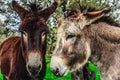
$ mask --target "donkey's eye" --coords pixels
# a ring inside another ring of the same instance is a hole
[[[46,32],[42,32],[41,36],[42,34],[42,38],[44,36],[46,36]]]
[[[41,36],[44,41],[45,38],[47,33],[46,32],[42,32]]]
[[[25,36],[27,36],[27,33],[24,31],[19,31]]]
[[[66,40],[69,39],[74,38],[76,36],[74,35],[68,35],[66,39]]]
[[[24,30],[23,32],[23,35],[26,36],[27,36],[27,34]]]
[[[42,40],[41,39],[42,46],[44,42],[46,37],[46,32],[42,32],[41,36]]]

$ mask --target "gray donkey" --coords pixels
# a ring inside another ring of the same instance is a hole
[[[88,59],[92,61],[99,69],[101,73],[101,76],[102,80],[120,80],[120,37],[120,28],[119,28],[117,23],[110,18],[109,16],[105,16],[110,10],[109,8],[105,8],[101,10],[97,10],[89,8],[88,7],[87,11],[83,8],[79,9],[81,10],[77,9],[73,10],[67,13],[67,14],[66,18],[62,18],[61,21],[61,23],[57,33],[57,42],[56,47],[52,56],[51,63],[51,69],[56,76],[65,76],[68,72],[72,72],[80,70],[83,66],[87,63]],[[77,76],[79,74],[78,72]],[[72,80],[77,80],[75,79],[74,79]]]

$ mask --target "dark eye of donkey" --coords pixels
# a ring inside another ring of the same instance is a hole
[[[75,37],[75,35],[68,35],[66,39],[67,40]]]

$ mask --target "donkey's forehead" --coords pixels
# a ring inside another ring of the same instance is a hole
[[[42,17],[30,16],[28,17],[23,20],[19,29],[21,30],[25,30],[30,28],[33,29],[34,28],[35,29],[48,30],[48,26],[47,26],[45,21]]]
[[[82,14],[79,9],[77,12],[72,12],[68,13],[66,19],[64,20],[75,21],[73,22],[82,21],[86,20],[86,15],[85,17],[83,12]]]
[[[30,22],[34,22],[32,21],[37,22],[39,22],[37,21],[44,23],[45,24],[46,23],[45,19],[37,14],[29,13],[24,19],[22,22],[29,23]]]
[[[63,30],[63,32],[67,33],[70,34],[68,33],[79,34],[81,31],[80,26],[81,26],[79,22],[74,22],[66,20],[67,21],[63,21],[60,27],[61,29],[59,31]]]
[[[46,25],[42,24],[37,23],[39,24],[37,25],[38,24],[33,24],[29,23],[29,24],[25,26],[22,26],[18,29],[20,30],[28,32],[33,31],[42,31],[40,32],[44,31],[48,32],[48,27]]]
[[[81,30],[75,27],[76,28],[72,27],[59,27],[58,30],[57,34],[58,38],[66,37],[68,35],[79,35],[81,32]]]

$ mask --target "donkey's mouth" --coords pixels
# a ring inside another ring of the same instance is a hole
[[[68,71],[67,69],[63,72],[54,73],[55,76],[58,77],[62,77],[67,75]]]
[[[62,77],[66,75],[69,71],[68,67],[65,65],[64,60],[60,57],[53,56],[51,60],[50,66],[51,70],[55,76],[60,77]]]

